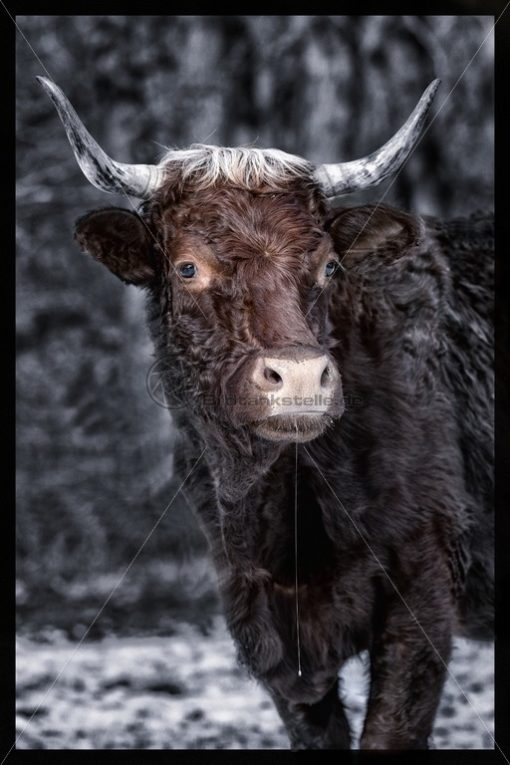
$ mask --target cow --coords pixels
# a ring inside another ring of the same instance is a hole
[[[82,172],[97,188],[140,200],[138,207],[97,209],[76,221],[77,244],[124,282],[146,291],[148,325],[162,369],[166,396],[181,434],[175,461],[209,545],[227,622],[241,662],[269,693],[287,730],[292,749],[350,749],[352,739],[339,688],[339,671],[346,659],[366,650],[370,658],[370,686],[361,749],[427,749],[455,635],[491,640],[493,609],[492,522],[492,216],[480,213],[447,222],[379,205],[338,206],[338,197],[375,185],[395,174],[416,145],[440,81],[431,82],[403,127],[381,148],[360,160],[318,166],[281,150],[200,145],[169,151],[157,165],[129,165],[112,160],[91,137],[61,89],[47,78],[38,78],[56,107]]]

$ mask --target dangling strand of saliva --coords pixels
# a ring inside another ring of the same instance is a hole
[[[298,443],[296,440],[295,449],[295,479],[294,518],[294,524],[295,570],[295,595],[296,617],[297,650],[298,662],[298,676],[302,677],[301,662],[300,631],[299,604],[298,579],[298,547],[297,524],[298,517],[297,510],[298,508],[297,495],[298,458]],[[298,429],[296,424],[296,434]]]

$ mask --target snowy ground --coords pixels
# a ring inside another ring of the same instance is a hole
[[[17,647],[17,748],[86,749],[90,748],[259,749],[289,748],[281,722],[265,694],[235,663],[233,645],[222,620],[218,617],[211,632],[205,635],[193,626],[183,624],[173,637],[111,637],[77,646],[56,632],[50,642],[38,643],[20,637]],[[457,641],[450,667],[458,685],[450,678],[446,686],[434,732],[435,748],[493,748],[493,646],[469,641]],[[364,660],[356,659],[349,662],[342,671],[344,693],[353,729],[359,735],[365,701]]]

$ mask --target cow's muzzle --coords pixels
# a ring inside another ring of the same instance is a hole
[[[245,371],[242,389],[247,398],[248,405],[241,404],[239,412],[245,422],[251,424],[257,434],[269,440],[307,441],[321,434],[332,421],[343,413],[344,407],[340,375],[333,360],[319,348],[301,346],[284,349],[268,350],[259,354]]]

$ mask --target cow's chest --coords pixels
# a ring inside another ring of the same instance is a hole
[[[298,587],[280,584],[274,580],[267,585],[268,604],[272,628],[279,637],[284,647],[283,659],[272,676],[271,684],[287,698],[307,696],[310,703],[319,698],[328,690],[345,660],[368,647],[373,606],[370,584],[360,572],[361,566],[354,565],[349,571],[328,573],[314,581]]]

